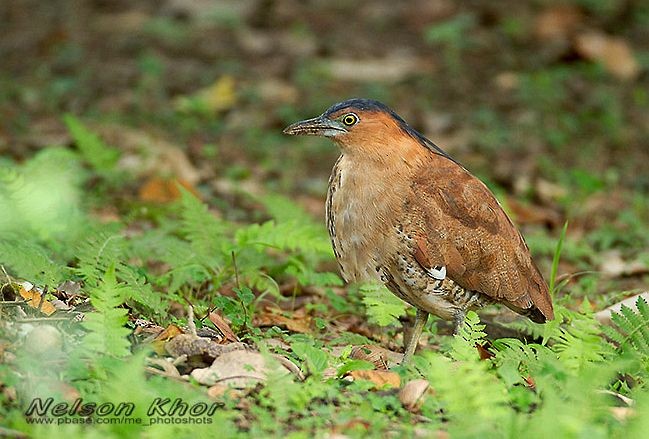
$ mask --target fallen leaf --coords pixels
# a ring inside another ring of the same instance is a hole
[[[373,363],[376,368],[380,370],[388,370],[390,365],[399,363],[402,359],[402,355],[379,346],[375,345],[362,345],[358,346],[354,346],[349,357],[353,359],[364,360]]]
[[[66,281],[60,284],[56,289],[57,293],[60,293],[64,296],[61,298],[68,298],[75,295],[79,294],[81,286],[80,282],[75,282],[70,280],[66,280]]]
[[[479,354],[480,360],[486,360],[494,357],[495,355],[491,352],[484,346],[476,342],[475,346]]]
[[[170,178],[163,178],[155,176],[148,179],[140,188],[138,192],[139,199],[144,202],[165,203],[173,202],[181,197],[179,186],[181,186],[186,189],[198,198],[200,198],[200,195],[196,189],[190,184],[182,179]]]
[[[235,350],[224,354],[217,357],[209,368],[194,369],[190,375],[201,384],[212,386],[218,383],[227,385],[237,388],[244,388],[255,385],[266,380],[268,374],[283,373],[288,376],[291,372],[272,356],[266,355],[256,352],[245,350]]]
[[[183,333],[182,329],[177,326],[173,324],[171,324],[156,336],[152,343],[153,350],[159,355],[164,355],[166,351],[165,346],[166,342]],[[136,330],[142,327],[141,326],[137,326]]]
[[[527,377],[524,377],[524,380],[528,387],[532,389],[535,389],[536,385],[535,386],[535,381],[532,377],[528,375]]]
[[[591,31],[578,35],[575,41],[575,49],[579,55],[586,59],[599,62],[602,64],[607,71],[620,79],[627,80],[635,79],[640,74],[640,67],[632,52],[631,48],[625,40],[619,37],[615,37],[596,31]]]
[[[396,388],[400,387],[400,377],[397,373],[385,370],[354,370],[347,375],[352,377],[356,380],[364,380],[372,382],[376,388],[382,388],[386,387],[391,388]]]
[[[208,318],[223,335],[225,340],[235,342],[239,341],[238,337],[234,333],[226,320],[222,316],[215,312],[210,312]]]
[[[35,287],[30,282],[24,282],[20,284],[19,295],[26,300],[27,305],[38,310],[48,316],[52,314],[56,311],[56,307],[50,302],[43,299],[43,291]]]
[[[418,412],[423,403],[424,397],[430,387],[429,381],[422,379],[415,379],[406,383],[403,388],[399,392],[399,398],[401,402],[408,411],[414,412]]]
[[[269,311],[271,312],[264,312],[254,317],[254,325],[256,326],[263,327],[276,326],[288,329],[289,331],[301,333],[311,333],[311,319],[307,316],[298,317],[290,318],[276,312]]]

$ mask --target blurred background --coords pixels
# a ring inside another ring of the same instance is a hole
[[[566,220],[570,222],[559,273],[570,276],[570,291],[576,301],[587,295],[601,307],[647,285],[649,253],[649,2],[638,0],[507,1],[395,0],[362,1],[224,0],[13,0],[0,2],[0,208],[0,231],[27,229],[46,238],[58,233],[84,211],[103,221],[120,220],[144,203],[163,203],[178,196],[175,180],[195,193],[227,219],[234,221],[259,221],[258,208],[241,194],[284,194],[321,222],[328,175],[338,152],[332,144],[320,139],[283,137],[280,130],[290,122],[319,114],[333,103],[355,96],[382,100],[415,127],[489,184],[523,231],[546,277],[559,233]],[[77,165],[68,153],[80,149],[73,136],[81,123],[118,152],[119,158],[88,156],[93,172]],[[120,169],[120,184],[96,185],[97,175],[114,167]]]

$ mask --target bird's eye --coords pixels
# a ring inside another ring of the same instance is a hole
[[[358,118],[355,114],[351,113],[348,114],[342,117],[342,123],[347,126],[351,126],[357,123],[359,119]]]

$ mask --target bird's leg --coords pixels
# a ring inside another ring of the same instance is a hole
[[[458,335],[460,331],[460,330],[464,324],[465,318],[465,312],[460,310],[458,310],[454,316],[453,320],[454,324],[454,335]]]
[[[417,309],[415,320],[415,322],[411,331],[411,336],[407,346],[405,352],[401,365],[407,365],[410,361],[415,351],[422,333],[424,327],[428,319],[429,313],[423,310]]]

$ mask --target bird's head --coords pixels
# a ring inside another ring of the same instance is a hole
[[[374,100],[353,98],[333,105],[319,116],[294,123],[285,128],[283,132],[289,135],[308,135],[326,137],[331,139],[339,145],[344,152],[351,153],[361,152],[366,157],[385,159],[391,157],[410,155],[416,152],[423,152],[422,147],[440,155],[448,157],[443,151],[422,135],[409,126],[403,119],[383,103]]]

